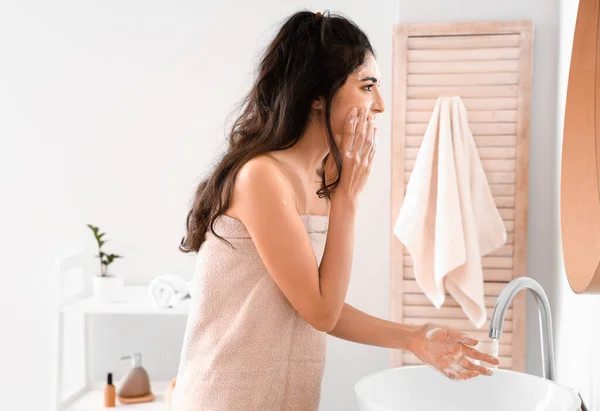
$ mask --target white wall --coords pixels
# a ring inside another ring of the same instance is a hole
[[[51,363],[52,349],[50,267],[55,258],[84,248],[95,254],[93,238],[85,224],[92,222],[108,232],[106,250],[126,256],[112,266],[131,283],[145,281],[168,271],[190,276],[195,258],[176,251],[184,229],[185,218],[195,185],[225,144],[223,126],[231,109],[248,89],[255,60],[281,20],[300,8],[340,11],[354,19],[367,33],[378,53],[386,102],[391,103],[391,27],[399,13],[397,1],[381,1],[373,8],[358,0],[317,1],[305,3],[291,1],[183,2],[134,1],[124,2],[41,2],[8,0],[0,5],[0,135],[3,139],[0,154],[2,274],[0,278],[3,362],[0,383],[1,407],[16,410],[47,410],[54,370]],[[363,196],[358,218],[355,262],[348,300],[359,308],[384,318],[388,313],[389,155],[390,112],[380,119],[381,145],[370,183]],[[184,325],[180,320],[170,324],[163,319],[149,318],[137,323],[131,318],[119,319],[97,318],[92,329],[99,356],[93,364],[93,374],[99,378],[112,369],[118,378],[128,367],[117,358],[131,350],[141,350],[151,378],[166,380],[174,374]],[[387,366],[387,350],[330,339],[322,401],[324,411],[355,409],[353,385],[360,376]],[[151,339],[166,343],[165,353],[161,356]]]
[[[597,352],[600,335],[600,325],[595,317],[600,310],[600,297],[596,295],[578,295],[573,292],[568,283],[563,260],[561,240],[560,235],[557,239],[557,247],[560,252],[555,260],[558,268],[558,293],[557,297],[558,309],[556,313],[557,328],[556,336],[557,368],[557,382],[578,389],[581,393],[584,402],[589,410],[600,411],[600,374],[596,371],[600,363],[600,356]],[[578,0],[560,0],[560,27],[558,93],[557,140],[557,157],[556,162],[560,168],[565,108],[572,45],[577,14]],[[560,224],[560,213],[555,216],[555,224]],[[559,201],[560,188],[558,189],[556,202]]]
[[[400,0],[399,20],[404,22],[429,21],[485,21],[508,20],[532,20],[534,24],[534,52],[532,86],[530,151],[529,166],[528,229],[528,275],[538,281],[545,289],[555,311],[557,275],[555,261],[547,256],[557,255],[557,225],[555,219],[558,204],[556,200],[558,168],[556,161],[556,144],[554,144],[556,132],[556,91],[557,71],[558,11],[556,2],[545,0],[508,0],[504,2],[498,2],[494,0],[462,0],[458,1],[426,0],[415,2],[408,0]],[[527,372],[536,375],[542,374],[536,305],[532,297],[528,295],[527,338],[528,342],[527,357]]]

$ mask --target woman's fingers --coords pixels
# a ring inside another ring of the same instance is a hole
[[[374,125],[372,128],[372,143],[371,148],[368,155],[368,163],[369,169],[372,165],[372,161],[374,157],[377,147],[377,129]]]
[[[493,365],[499,365],[499,360],[495,357],[477,350],[474,348],[466,346],[464,349],[465,355],[471,358],[478,360],[480,360]]]
[[[479,371],[466,368],[462,364],[454,363],[453,366],[443,369],[442,372],[449,378],[453,380],[464,380],[478,376],[480,374]]]
[[[374,126],[373,129],[373,149],[376,150],[378,145],[379,139],[377,131],[378,131],[377,127]]]
[[[468,346],[474,346],[478,344],[479,342],[477,339],[470,337],[466,334],[462,332],[455,329],[450,328],[446,328],[448,335],[447,335],[450,340],[467,345]]]
[[[358,110],[355,106],[350,112],[348,116],[344,125],[344,129],[341,148],[346,156],[351,157],[354,148],[356,135],[356,129],[358,121]]]
[[[356,127],[356,131],[355,142],[353,149],[353,156],[354,158],[362,160],[363,156],[365,136],[367,129],[367,118],[366,109],[362,108],[359,112],[358,118],[358,122]]]
[[[462,375],[464,377],[461,379],[468,379],[476,377],[480,375],[481,374],[479,371],[475,370],[465,370]]]
[[[490,376],[494,373],[489,369],[475,364],[465,357],[461,360],[461,365],[465,368],[476,372],[480,374],[482,374]]]
[[[372,150],[373,141],[373,137],[374,119],[372,115],[368,115],[366,119],[365,133],[363,137],[363,143],[362,150],[360,156],[361,159],[364,159],[364,162],[367,163],[369,155]]]
[[[375,133],[376,129],[374,125],[374,117],[371,115],[367,115],[367,109],[363,108],[359,110],[355,107],[350,112],[344,124],[343,137],[336,136],[336,140],[341,142],[340,147],[346,156],[350,158],[354,158],[361,161],[366,164],[372,160],[376,143],[375,138]]]

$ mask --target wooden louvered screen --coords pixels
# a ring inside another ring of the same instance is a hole
[[[512,278],[526,275],[529,130],[533,27],[530,21],[517,22],[409,24],[394,26],[394,49],[392,165],[390,316],[393,321],[415,324],[435,322],[463,330],[477,338],[489,336],[489,320],[499,293]],[[488,309],[488,322],[479,330],[470,322],[458,304],[449,295],[441,309],[437,310],[421,291],[414,279],[411,258],[392,231],[401,207],[406,186],[437,97],[459,95],[465,103],[471,129],[496,203],[508,231],[508,242],[501,248],[483,258],[485,302]],[[526,292],[520,292],[515,298],[506,318],[503,335],[500,341],[500,368],[525,372],[526,334]],[[409,352],[391,350],[391,367],[422,363]]]

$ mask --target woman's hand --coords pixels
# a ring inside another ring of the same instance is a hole
[[[481,352],[472,347],[478,344],[477,340],[464,333],[442,325],[428,323],[417,328],[408,341],[408,349],[428,365],[454,380],[462,380],[472,378],[481,374],[492,375],[492,370],[475,364],[470,359],[481,360],[493,365],[499,365],[499,360],[495,357]]]
[[[355,107],[350,113],[345,123],[344,128],[343,136],[336,135],[336,142],[342,154],[342,173],[339,183],[331,197],[340,196],[346,200],[355,201],[367,182],[371,171],[377,143],[376,138],[376,128],[374,125],[374,118],[371,114],[367,116],[367,110],[363,109],[359,112]]]

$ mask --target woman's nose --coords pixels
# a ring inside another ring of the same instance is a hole
[[[378,92],[376,98],[371,106],[371,110],[375,113],[383,113],[385,110],[384,102],[379,93]]]

